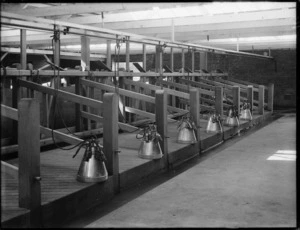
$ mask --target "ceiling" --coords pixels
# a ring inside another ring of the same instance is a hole
[[[271,49],[296,48],[296,2],[268,2],[214,2],[200,3],[193,2],[183,3],[179,2],[171,3],[20,3],[16,4],[6,3],[1,3],[1,11],[30,16],[109,29],[164,39],[234,50]],[[49,49],[51,45],[51,33],[31,30],[27,30],[27,43],[29,49]],[[20,43],[20,29],[1,26],[1,47],[18,47]],[[80,51],[80,37],[69,34],[61,37],[61,51]],[[106,54],[106,40],[97,38],[91,38],[91,54]],[[142,44],[131,44],[130,48],[133,53],[142,53]],[[148,47],[147,52],[154,51],[154,47]]]

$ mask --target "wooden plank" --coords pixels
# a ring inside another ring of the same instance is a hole
[[[77,144],[83,141],[82,139],[69,135],[65,134],[55,130],[53,130],[53,135],[55,139],[58,139],[67,143],[76,145]],[[52,136],[52,129],[40,126],[40,132],[46,135],[47,136]]]
[[[168,169],[169,163],[168,150],[167,135],[168,137],[167,124],[167,97],[166,93],[162,90],[156,90],[155,95],[155,109],[156,113],[155,114],[155,118],[157,127],[157,131],[161,136],[163,141],[159,141],[163,155],[165,165]]]
[[[6,162],[2,161],[1,162],[1,173],[4,174],[6,173],[11,176],[15,179],[18,179],[18,171],[19,171],[18,167],[15,166]]]
[[[89,119],[92,120],[99,122],[103,122],[104,121],[103,117],[97,115],[91,114],[87,112],[81,111],[81,116]],[[131,132],[137,130],[137,128],[131,125],[120,122],[118,122],[119,127],[123,130],[126,131]]]
[[[261,115],[265,114],[264,113],[264,90],[265,92],[264,88],[265,89],[264,85],[259,85],[259,92],[258,96],[259,96],[258,102],[259,100],[258,107],[258,113]]]
[[[185,79],[181,78],[183,79],[179,79],[180,84],[181,83],[190,84],[192,86],[198,87],[200,88],[204,88],[209,90],[213,90],[216,88],[213,86],[202,83],[189,80]]]
[[[19,153],[19,206],[27,209],[33,210],[41,206],[41,186],[40,182],[37,178],[41,178],[40,169],[40,148],[38,144],[40,137],[40,129],[39,104],[38,100],[34,99],[21,99],[18,105],[18,131]]]
[[[105,93],[103,98],[105,109],[103,112],[104,121],[103,128],[103,150],[105,155],[107,159],[106,165],[108,174],[113,176],[113,182],[114,192],[117,193],[120,191],[119,168],[118,135],[118,99],[116,94],[112,93]]]
[[[161,88],[162,87],[154,85],[148,84],[146,84],[142,82],[134,81],[126,79],[124,81],[125,84],[129,84],[137,86],[142,87],[149,90],[160,90]],[[187,93],[182,92],[166,88],[164,88],[167,94],[177,96],[182,98],[189,99],[189,94]]]
[[[18,110],[14,108],[1,104],[1,116],[7,117],[14,120],[18,120]]]
[[[71,93],[60,90],[57,90],[42,86],[38,84],[21,80],[19,80],[20,87],[21,86],[26,87],[38,91],[52,95],[56,95],[59,97],[61,97],[65,99],[63,100],[68,100],[73,102],[85,105],[90,106],[97,109],[102,108],[102,102],[97,100],[88,98]]]
[[[133,92],[119,88],[119,94],[124,96],[128,96],[129,97],[146,101],[146,102],[155,103],[155,99],[153,97],[145,95],[139,93]],[[81,79],[80,82],[84,85],[89,86],[93,86],[98,89],[104,90],[112,92],[115,92],[115,87],[103,84],[96,82],[83,79]]]

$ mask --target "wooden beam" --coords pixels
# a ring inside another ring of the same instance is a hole
[[[130,97],[132,98],[147,101],[145,102],[155,103],[155,99],[153,97],[145,95],[127,90],[121,89],[121,88],[117,90],[119,90],[119,94],[125,96]],[[98,89],[105,90],[111,92],[115,92],[115,87],[100,83],[83,79],[81,79],[81,84],[88,86],[92,86]]]
[[[1,116],[7,117],[14,120],[18,120],[18,110],[14,108],[1,104]]]
[[[106,55],[106,64],[110,69],[112,68],[111,53],[111,40],[107,40]]]
[[[18,105],[18,131],[19,153],[19,206],[28,209],[33,210],[41,206],[41,191],[40,176],[41,178],[40,169],[40,147],[38,144],[40,140],[40,125],[39,108],[39,104],[38,100],[34,99],[21,99]]]
[[[107,159],[106,166],[107,167],[108,175],[113,176],[114,192],[118,194],[120,190],[119,171],[119,158],[118,153],[119,155],[118,138],[118,104],[117,95],[113,93],[105,93],[103,99],[105,109],[103,112],[104,121],[103,126],[103,150],[105,155]]]
[[[171,47],[170,50],[170,68],[173,73],[174,70],[174,58],[173,47]]]
[[[1,160],[1,174],[3,175],[7,174],[12,177],[16,180],[18,180],[18,173],[19,171],[18,167],[17,167],[13,165],[8,163]]]
[[[66,100],[81,104],[85,105],[90,106],[97,109],[102,108],[102,102],[97,100],[88,98],[71,93],[60,90],[50,89],[52,88],[42,86],[38,84],[21,80],[19,80],[19,82],[20,86],[25,87],[38,91],[52,95],[56,95],[63,98]]]

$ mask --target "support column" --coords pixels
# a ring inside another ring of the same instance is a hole
[[[126,40],[126,71],[129,72],[130,72],[130,65],[129,67],[130,59],[130,44],[129,40]]]
[[[233,86],[232,90],[233,98],[233,105],[237,107],[238,114],[240,114],[240,87],[238,86]]]
[[[265,114],[264,113],[264,87],[265,89],[264,85],[259,85],[258,100],[259,100],[258,107],[258,113],[261,115]]]
[[[163,91],[165,90],[156,90],[155,97],[155,115],[157,128],[157,132],[161,135],[162,139],[162,141],[160,141],[161,148],[164,155],[165,165],[167,169],[169,166],[168,148],[167,135],[168,137],[167,128],[167,94]]]
[[[120,189],[119,174],[119,167],[118,144],[118,104],[117,95],[113,93],[105,93],[103,100],[104,105],[103,118],[104,119],[103,124],[103,150],[105,155],[107,159],[106,165],[109,176],[113,176],[113,180],[114,188],[115,193],[119,193]]]
[[[273,112],[274,95],[274,85],[273,83],[269,83],[268,88],[268,110],[272,112]]]
[[[216,114],[219,114],[222,118],[223,114],[223,87],[219,86],[216,86],[215,89],[215,106]]]

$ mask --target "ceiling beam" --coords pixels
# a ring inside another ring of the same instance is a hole
[[[176,28],[179,26],[205,25],[218,24],[224,24],[244,22],[259,22],[267,20],[273,20],[290,19],[296,21],[296,9],[286,9],[284,10],[280,10],[257,12],[250,12],[234,14],[228,14],[208,16],[195,16],[179,18],[174,18],[174,24]],[[165,27],[170,27],[172,24],[172,19],[168,18],[168,19],[140,20],[124,22],[113,22],[111,23],[105,22],[105,27],[116,30],[123,29],[141,29]],[[82,20],[82,24],[88,23],[86,21]],[[99,25],[100,21],[95,25],[91,25],[94,26]]]
[[[38,10],[34,9],[27,9],[23,10],[11,11],[10,12],[23,15],[34,16],[38,17],[39,16],[45,17],[48,16],[54,16],[70,14],[74,14],[93,13],[97,12],[126,11],[134,11],[146,9],[151,8],[156,6],[160,8],[170,7],[174,7],[177,5],[182,5],[191,4],[198,5],[202,3],[122,3],[117,3],[78,3],[56,6],[39,8]]]
[[[138,14],[138,18],[135,19],[134,15],[130,12],[113,13],[105,14],[104,19],[105,23],[117,22],[116,23],[133,21],[137,22],[143,20],[147,20],[145,21],[151,20],[172,19],[185,18],[191,15],[186,15],[184,16],[175,14],[171,14],[168,12],[172,9],[170,4],[170,8],[166,9],[161,9],[159,14],[155,13],[151,8],[145,8],[145,10],[139,12],[143,14]],[[99,23],[101,17],[97,16],[86,16],[82,17],[74,17],[66,20],[66,22],[76,23],[83,24],[92,24]],[[268,9],[264,9],[260,11],[261,13],[265,12],[266,13],[270,10],[274,11],[275,10],[286,10],[291,7],[295,7],[297,5],[294,3],[285,3],[283,4],[272,4],[272,8]],[[187,4],[180,8],[184,11],[188,11],[193,8],[198,7],[199,9],[198,16],[209,16],[207,12],[206,14],[203,6],[189,6],[191,5]],[[233,5],[231,12],[226,11],[225,15],[234,14],[236,11]],[[237,14],[242,14],[248,12],[248,13],[254,9],[244,9],[245,12],[241,12]],[[214,15],[214,17],[216,16],[218,15]]]

